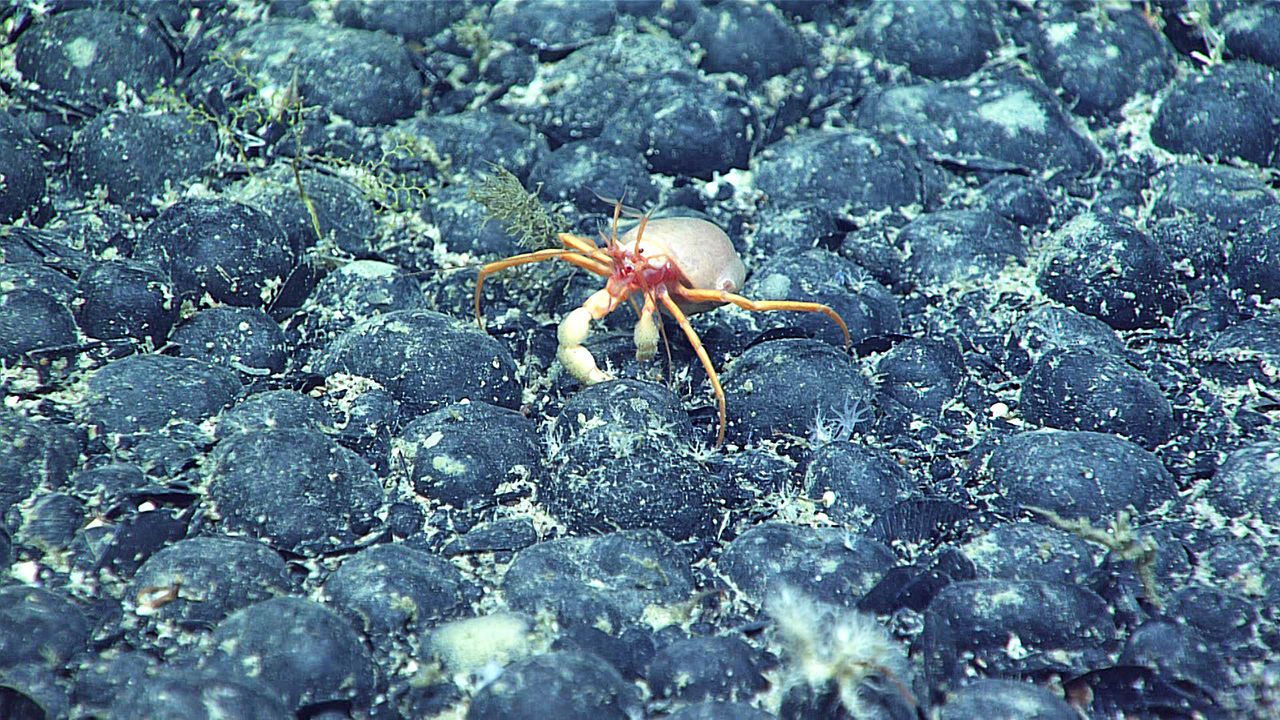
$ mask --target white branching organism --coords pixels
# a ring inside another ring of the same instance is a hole
[[[795,588],[783,587],[766,605],[765,609],[774,621],[775,637],[784,652],[788,669],[787,689],[805,684],[817,694],[834,689],[847,715],[855,719],[878,717],[877,710],[867,702],[867,695],[872,688],[880,689],[891,688],[911,707],[917,703],[906,683],[908,668],[904,652],[871,615],[813,600]]]
[[[834,442],[846,442],[874,419],[872,406],[861,398],[845,398],[840,409],[829,415],[820,402],[817,406],[813,423],[809,430],[808,441],[815,447]]]

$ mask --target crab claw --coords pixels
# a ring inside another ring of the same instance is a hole
[[[647,297],[634,329],[634,340],[636,347],[636,361],[646,361],[653,358],[656,353],[659,336],[659,327],[654,319],[655,303],[651,297]]]
[[[583,344],[590,333],[592,321],[603,317],[613,310],[617,303],[607,290],[600,290],[592,295],[582,306],[571,311],[562,321],[558,327],[558,347],[557,356],[563,366],[580,382],[585,385],[592,385],[614,379],[613,376],[601,370],[590,352]]]

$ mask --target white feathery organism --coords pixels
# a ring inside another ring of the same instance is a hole
[[[900,647],[871,615],[813,600],[795,588],[783,587],[766,605],[766,610],[773,619],[776,636],[784,651],[789,665],[788,686],[803,684],[816,690],[834,686],[846,711],[854,718],[871,717],[871,712],[860,697],[868,681],[883,678],[914,705],[914,699],[904,682],[907,672],[905,655]]]

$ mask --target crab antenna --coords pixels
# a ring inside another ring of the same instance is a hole
[[[599,200],[609,205],[613,205],[621,202],[623,197],[615,198],[608,197],[594,190],[588,190]],[[624,187],[622,194],[625,198],[626,190]]]
[[[618,237],[618,226],[623,206],[621,197],[615,203],[612,222],[612,243],[617,243]]]
[[[624,187],[621,197],[616,199],[605,196],[593,190],[590,191],[597,199],[609,205],[620,206],[621,216],[631,218],[638,218],[645,214],[645,212],[633,207],[627,206],[624,201],[627,191]],[[615,213],[619,209],[615,207]]]
[[[648,213],[644,213],[640,218],[637,230],[636,239],[636,244],[637,252],[639,249],[639,243],[643,236],[644,231],[650,218]]]

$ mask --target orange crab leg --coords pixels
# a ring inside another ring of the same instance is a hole
[[[607,278],[612,273],[603,262],[581,255],[577,249],[559,248],[551,248],[518,255],[486,264],[479,269],[473,300],[477,323],[483,326],[481,311],[481,295],[483,285],[488,276],[508,268],[557,258]]]
[[[612,274],[612,267],[609,263],[593,258],[583,256],[575,253],[577,251],[570,251],[560,257],[560,259],[570,263],[606,278]]]
[[[589,239],[567,233],[561,233],[557,237],[563,245],[568,249],[572,249],[590,257],[595,260],[602,263],[607,263],[611,262],[609,256],[593,242]]]
[[[849,348],[851,344],[850,332],[842,317],[830,307],[822,303],[784,300],[757,301],[726,291],[678,287],[671,290],[681,298],[697,302],[709,302],[730,303],[748,311],[773,311],[778,310],[789,311],[818,312],[824,314],[839,326],[843,334],[845,349]]]
[[[680,326],[702,364],[711,382],[718,403],[719,428],[715,446],[719,448],[723,443],[725,438],[727,418],[725,393],[709,356],[698,335],[689,322],[687,317],[667,292],[657,293],[659,300]]]
[[[579,258],[585,261],[589,259],[597,263],[596,268],[589,268],[585,265],[579,265],[607,278],[612,272],[613,262],[609,255],[600,248],[591,240],[567,233],[561,233],[557,236],[565,249],[577,251],[586,257]]]

